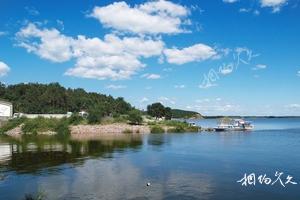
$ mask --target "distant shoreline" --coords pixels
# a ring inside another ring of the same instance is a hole
[[[203,116],[203,119],[217,119],[226,117],[231,118],[300,118],[300,116]]]

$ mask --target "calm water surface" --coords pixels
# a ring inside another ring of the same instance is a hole
[[[41,193],[48,199],[204,199],[218,199],[222,200],[243,199],[275,199],[300,200],[300,119],[251,119],[256,127],[255,132],[216,133],[156,134],[141,136],[128,136],[80,141],[64,139],[26,138],[19,140],[12,140],[8,138],[0,138],[0,199],[6,200],[15,199],[24,199],[25,195]],[[276,171],[284,172],[283,179],[288,175],[292,176],[297,185],[288,184],[285,188],[278,183],[271,186],[258,184],[245,187],[236,182],[243,177],[245,173],[265,174],[275,180],[274,175]],[[211,127],[216,125],[214,120],[199,120],[198,124]],[[145,186],[149,181],[152,186]]]

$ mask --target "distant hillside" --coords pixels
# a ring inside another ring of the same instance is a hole
[[[192,111],[189,111],[177,109],[173,109],[171,110],[172,114],[172,118],[202,118],[202,115],[200,113]]]
[[[30,113],[35,114],[53,113],[54,114],[59,113],[74,112],[78,112],[82,110],[100,110],[104,115],[117,114],[125,114],[134,108],[121,97],[117,98],[113,98],[112,96],[91,92],[87,92],[83,89],[79,88],[77,89],[63,88],[60,84],[56,83],[44,84],[35,83],[10,85],[6,86],[0,82],[0,98],[12,102],[14,107],[14,112]]]

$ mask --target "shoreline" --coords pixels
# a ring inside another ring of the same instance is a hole
[[[133,125],[125,123],[114,123],[110,124],[98,124],[90,125],[86,124],[72,125],[69,126],[69,133],[70,137],[75,138],[91,138],[99,136],[127,135],[141,135],[155,133],[169,133],[176,132],[176,126],[167,125],[161,124],[148,125],[143,124],[139,125]],[[34,135],[31,133],[23,133],[22,128],[23,124],[22,124],[8,131],[4,132],[4,135],[17,138],[21,137],[24,135]],[[48,130],[43,131],[39,131],[36,135],[53,136],[58,135],[58,133],[54,131]],[[153,128],[159,127],[161,132],[153,132]],[[200,132],[201,128],[199,127],[198,131],[190,131],[193,132]],[[185,128],[183,132],[191,132],[186,129]]]

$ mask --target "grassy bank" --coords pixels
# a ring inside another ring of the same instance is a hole
[[[171,133],[175,133],[194,132],[199,132],[201,129],[201,127],[195,126],[191,126],[189,123],[175,120],[162,120],[164,121],[160,121],[148,122],[148,125],[152,126],[151,127],[151,133],[162,133],[166,132]]]
[[[101,134],[101,126],[112,125],[112,130],[119,130],[123,127],[125,128],[121,132],[126,134],[135,133],[143,133],[144,129],[140,132],[138,129],[133,131],[133,127],[139,125],[149,128],[151,133],[175,133],[192,132],[196,132],[200,131],[200,127],[191,126],[189,123],[175,120],[166,120],[158,121],[153,118],[144,116],[140,117],[136,112],[131,115],[121,115],[110,117],[94,118],[84,118],[79,116],[75,114],[68,118],[57,119],[55,118],[45,118],[39,117],[34,119],[22,118],[11,119],[0,128],[0,133],[5,133],[11,130],[18,128],[18,131],[26,135],[36,135],[40,134],[51,135],[67,136],[71,134],[71,127],[78,125],[84,125],[81,128],[83,134],[88,130],[85,125],[90,125],[89,128],[93,127],[98,129]],[[146,133],[150,133],[147,130]]]

